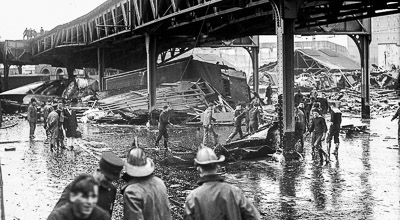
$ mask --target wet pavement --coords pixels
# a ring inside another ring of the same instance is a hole
[[[386,117],[364,122],[370,127],[369,134],[356,133],[351,136],[340,135],[341,144],[338,158],[331,156],[331,163],[322,165],[312,159],[309,144],[305,146],[304,162],[276,162],[268,158],[255,161],[225,163],[221,170],[227,181],[240,187],[258,208],[264,219],[400,219],[400,154],[397,141],[397,122],[390,122],[390,117]],[[20,120],[17,126],[0,130],[0,155],[4,189],[5,219],[46,219],[53,207],[65,185],[81,172],[91,173],[97,165],[98,157],[102,151],[111,150],[123,158],[129,148],[134,136],[138,136],[140,145],[152,148],[156,135],[156,130],[149,131],[142,126],[123,126],[79,125],[84,137],[78,141],[79,147],[73,152],[67,151],[62,154],[49,153],[48,146],[44,144],[44,131],[42,126],[38,125],[35,140],[30,142],[28,138],[29,127],[26,121]],[[181,166],[172,166],[158,163],[164,156],[149,148],[149,153],[156,161],[156,174],[165,180],[171,199],[171,206],[176,220],[182,217],[182,205],[188,192],[195,187],[198,176],[192,164]],[[169,132],[172,148],[182,146],[188,149],[195,149],[201,143],[202,133],[201,129],[177,127]],[[217,127],[222,143],[234,127]],[[122,211],[120,194],[112,219],[121,219]],[[360,119],[343,118],[343,124],[347,122],[361,124]],[[4,151],[10,147],[15,147],[15,151]]]

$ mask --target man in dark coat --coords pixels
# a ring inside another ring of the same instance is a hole
[[[327,153],[328,155],[330,154],[331,144],[332,139],[334,140],[335,148],[334,152],[333,153],[336,157],[338,156],[339,144],[340,144],[339,137],[340,130],[341,124],[341,119],[342,119],[341,115],[342,115],[340,110],[336,108],[332,107],[331,110],[331,124],[327,135],[327,139],[326,141],[328,145],[327,149]]]
[[[58,125],[58,132],[57,145],[58,149],[65,149],[64,141],[65,133],[64,127],[65,113],[65,108],[64,110],[65,105],[64,102],[59,102],[57,106],[57,110],[56,110],[58,114],[59,118]]]
[[[294,99],[295,106],[298,106],[303,100],[303,96],[300,89],[299,89],[297,93],[295,94]]]
[[[71,151],[74,147],[74,144],[76,136],[78,125],[76,114],[76,112],[75,111],[71,109],[71,103],[68,103],[64,112],[65,116],[64,121],[64,127],[66,132],[67,142],[67,146]]]
[[[328,155],[323,151],[322,146],[322,141],[325,140],[327,129],[327,127],[326,122],[324,118],[321,114],[320,110],[316,109],[312,110],[313,117],[309,131],[312,132],[312,149],[313,156],[315,151],[318,151],[320,158],[321,163],[323,163],[324,155],[325,157],[326,162],[330,162],[328,160]]]
[[[118,156],[111,152],[104,152],[100,160],[98,169],[93,173],[93,177],[100,183],[99,188],[98,198],[97,205],[111,215],[112,213],[116,196],[116,187],[111,182],[120,179],[120,173],[123,167],[124,163]],[[69,195],[71,191],[72,183],[70,183],[64,190],[60,198],[56,204],[55,209],[64,205],[69,202]]]
[[[37,115],[36,100],[35,98],[32,98],[29,107],[28,105],[27,115],[27,119],[29,123],[30,128],[30,132],[29,137],[30,139],[34,139],[35,137],[34,135],[37,121],[38,117]]]
[[[306,127],[305,116],[302,110],[298,107],[295,110],[295,138],[296,142],[298,140],[300,141],[300,145],[296,150],[300,153],[302,153],[304,148],[304,138],[303,136],[306,131]]]
[[[271,87],[271,83],[269,83],[266,89],[266,93],[265,96],[267,99],[267,103],[265,104],[270,105],[272,104],[272,98],[271,100],[272,95],[272,91],[273,92]]]
[[[107,212],[96,205],[98,200],[99,190],[99,183],[90,175],[86,174],[82,174],[77,177],[74,180],[71,184],[70,190],[68,193],[68,202],[52,211],[47,220],[107,220],[111,220],[110,216]]]
[[[155,166],[153,161],[147,157],[143,149],[138,147],[136,147],[129,150],[125,167],[126,172],[124,175],[123,179],[127,181],[126,185],[122,187],[122,190],[124,202],[124,211],[123,220],[130,220],[139,219],[143,220],[147,219],[156,220],[172,220],[169,201],[168,199],[167,188],[161,179],[154,175]]]
[[[242,109],[241,105],[237,105],[234,114],[234,124],[235,128],[234,132],[230,134],[226,141],[228,143],[238,134],[240,135],[240,139],[244,138],[243,137],[243,133],[241,128],[242,124],[242,121],[245,116],[246,112],[244,111],[242,111]]]
[[[48,132],[49,133],[50,151],[53,152],[53,151],[56,146],[58,151],[57,142],[59,129],[58,126],[59,120],[59,116],[56,110],[52,108],[52,112],[50,112],[46,120],[47,133]]]
[[[249,112],[250,126],[250,133],[253,133],[257,131],[258,129],[259,124],[261,119],[260,112],[258,108],[258,105],[259,104],[255,103],[254,104],[250,110]]]
[[[158,128],[159,130],[158,135],[156,139],[155,146],[158,147],[159,145],[159,141],[160,141],[163,136],[164,138],[164,146],[166,151],[170,151],[170,149],[168,147],[168,139],[169,137],[167,131],[167,126],[172,123],[170,123],[170,116],[168,112],[169,108],[168,106],[163,106],[163,110],[160,115],[159,118]]]
[[[246,125],[245,132],[248,133],[249,133],[250,129],[250,117],[249,112],[251,108],[251,104],[249,103],[247,103],[245,109],[244,108],[245,118],[244,116],[245,122],[245,127]]]
[[[261,219],[258,211],[250,201],[243,194],[242,190],[224,181],[224,178],[218,174],[218,164],[224,161],[225,157],[222,155],[219,159],[212,149],[207,147],[204,147],[199,150],[195,159],[195,163],[200,174],[200,178],[198,182],[199,186],[195,189],[187,196],[185,204],[184,217],[185,220],[205,220],[218,219],[241,220],[257,220]]]
[[[47,118],[49,114],[53,111],[52,102],[52,101],[50,98],[46,103],[44,107],[43,108],[43,112],[42,110],[44,122],[44,127],[46,134],[46,139],[45,143],[48,143],[50,139],[49,137],[49,133],[47,127]]]

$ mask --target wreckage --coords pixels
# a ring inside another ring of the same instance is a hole
[[[73,99],[81,100],[85,101],[95,97],[98,90],[98,84],[97,80],[89,78],[80,78],[76,77],[71,80],[65,79],[46,81],[41,81],[33,83],[20,87],[0,93],[0,97],[4,111],[4,112],[9,113],[17,111],[25,111],[30,102],[31,98],[35,98],[38,102],[39,106],[45,103],[49,99],[56,101],[66,99],[70,100]]]

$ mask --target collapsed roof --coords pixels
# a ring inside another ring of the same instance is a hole
[[[297,49],[294,54],[295,58],[295,62],[294,66],[295,66],[296,73],[307,72],[315,73],[322,72],[352,71],[361,70],[361,66],[356,62],[348,57],[340,53],[327,49],[313,50],[315,49]]]

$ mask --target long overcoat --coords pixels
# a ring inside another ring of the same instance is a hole
[[[64,128],[66,131],[66,137],[76,137],[76,133],[78,126],[76,114],[77,113],[73,110],[65,110],[64,115],[65,116],[64,123]]]

